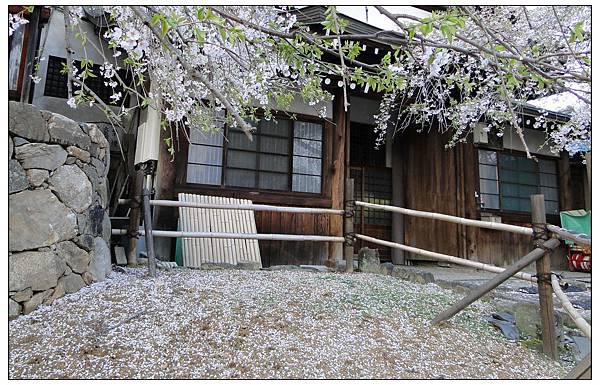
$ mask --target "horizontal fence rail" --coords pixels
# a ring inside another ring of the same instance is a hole
[[[564,309],[574,322],[577,326],[584,334],[587,338],[591,340],[591,327],[580,314],[572,305],[567,296],[565,295],[560,286],[557,277],[553,274],[551,278],[551,283],[554,291],[556,295],[560,301]]]
[[[393,248],[395,248],[436,259],[482,270],[494,273],[502,273],[506,269],[496,266],[482,263],[444,254],[421,249],[414,247],[375,238],[360,234],[356,234],[357,238],[373,243]],[[513,276],[531,282],[537,282],[537,279],[531,275],[526,273],[518,272]]]
[[[581,234],[561,228],[557,226],[553,225],[547,225],[547,229],[552,233],[563,239],[571,241],[581,245],[587,246],[591,246],[592,242],[590,237],[585,234]]]
[[[296,213],[321,214],[344,215],[344,210],[320,208],[292,207],[288,206],[279,206],[256,204],[217,204],[194,202],[186,202],[166,200],[150,200],[150,206],[175,207],[204,208],[205,209],[224,209],[245,210],[260,211],[283,212]],[[128,199],[120,199],[119,204],[129,204],[132,202]]]
[[[533,230],[528,227],[492,222],[469,219],[445,214],[421,211],[409,209],[393,206],[376,204],[359,201],[356,201],[356,206],[359,206],[376,209],[403,214],[411,216],[439,220],[469,226],[505,231],[530,236],[533,234]]]
[[[204,232],[189,232],[179,231],[157,230],[153,230],[151,235],[158,237],[183,238],[211,238],[234,239],[253,239],[262,240],[285,241],[302,241],[325,242],[345,242],[345,237],[327,236],[288,234],[263,234],[241,233],[226,233]],[[128,234],[127,229],[112,229],[112,235],[123,235]],[[144,235],[144,231],[139,231],[139,235]]]

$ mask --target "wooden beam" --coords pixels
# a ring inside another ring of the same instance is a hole
[[[441,313],[432,321],[432,325],[436,325],[449,319],[459,312],[507,280],[527,266],[543,257],[546,253],[546,249],[554,249],[561,243],[556,239],[551,239],[543,243],[543,248],[536,248],[512,265],[508,267],[501,273],[486,283],[474,289],[465,297],[453,306]]]
[[[559,200],[560,198],[560,208],[562,211],[566,211],[575,209],[573,202],[572,186],[569,160],[569,156],[567,151],[562,151],[560,155],[560,159],[558,163],[558,172],[560,191]]]
[[[392,147],[392,204],[395,206],[404,206],[404,180],[402,148],[400,140],[394,140]],[[392,240],[397,243],[404,244],[404,216],[398,213],[392,213]],[[393,264],[401,265],[405,265],[405,259],[404,250],[397,248],[392,248],[391,255]]]
[[[333,131],[333,138],[332,143],[333,149],[332,154],[331,177],[331,196],[333,209],[343,209],[344,205],[344,185],[346,169],[346,147],[347,125],[346,118],[347,114],[344,108],[344,102],[342,94],[339,89],[335,96],[334,107],[335,127]],[[334,265],[336,260],[341,260],[343,255],[342,246],[338,243],[329,243],[329,256],[328,265]],[[343,235],[343,222],[342,218],[336,217],[332,217],[330,221],[330,234]]]
[[[538,278],[538,294],[540,305],[540,312],[542,331],[543,352],[556,361],[558,356],[556,341],[556,335],[554,319],[554,308],[552,296],[553,292],[551,282],[551,259],[550,255],[547,251],[542,257],[536,260],[536,274]],[[534,243],[538,247],[543,244],[544,240],[548,238],[546,231],[546,217],[544,197],[542,194],[531,195],[532,223],[534,231]]]
[[[346,272],[349,273],[353,272],[353,268],[354,246],[352,241],[354,234],[354,179],[350,178],[346,178],[345,188],[346,200],[345,205],[346,215],[344,219],[344,234],[346,238],[346,242],[344,246],[344,255],[346,262]]]

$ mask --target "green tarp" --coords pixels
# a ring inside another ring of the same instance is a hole
[[[584,210],[575,210],[573,211],[568,211],[560,212],[561,226],[566,229],[572,231],[585,234],[591,237],[591,211],[587,212]],[[572,244],[574,242],[568,241],[564,241],[568,244]]]

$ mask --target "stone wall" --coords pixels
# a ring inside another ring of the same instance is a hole
[[[72,293],[93,282],[102,281],[111,270],[111,258],[109,246],[111,231],[107,209],[108,197],[108,186],[106,177],[109,167],[109,143],[95,124],[78,123],[61,115],[42,110],[32,105],[10,102],[9,107],[9,319],[29,313],[42,304],[50,304],[67,293]]]

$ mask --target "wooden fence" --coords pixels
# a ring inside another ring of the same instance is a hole
[[[510,232],[532,236],[536,247],[535,249],[507,268],[502,268],[396,243],[378,239],[357,233],[355,237],[377,244],[400,249],[444,261],[497,273],[498,275],[486,283],[476,288],[460,301],[441,313],[432,322],[433,326],[444,322],[475,301],[513,276],[533,282],[538,284],[542,329],[543,351],[554,359],[558,358],[556,344],[552,292],[555,292],[567,314],[571,317],[587,338],[591,339],[591,327],[572,306],[568,299],[561,290],[557,276],[550,271],[549,252],[559,246],[559,239],[569,240],[582,245],[591,246],[591,238],[584,234],[577,234],[557,226],[546,224],[546,218],[543,195],[531,195],[532,215],[532,228],[527,227],[475,220],[437,213],[413,210],[394,206],[382,205],[359,201],[355,201],[354,205],[393,212],[411,216],[445,221],[470,226]],[[533,262],[537,263],[535,277],[520,271]]]
[[[450,215],[414,210],[393,206],[376,204],[354,200],[353,188],[354,184],[352,179],[346,179],[346,198],[344,210],[247,204],[223,204],[158,200],[151,200],[144,188],[144,224],[149,260],[149,274],[154,277],[156,267],[153,246],[152,236],[241,239],[342,242],[345,244],[344,251],[347,272],[353,272],[353,243],[356,238],[430,257],[439,260],[493,272],[499,274],[486,283],[476,288],[460,301],[437,316],[431,324],[436,325],[447,320],[481,297],[513,276],[538,284],[542,329],[543,351],[551,357],[557,359],[552,292],[555,292],[565,310],[587,337],[591,339],[591,327],[572,306],[560,288],[557,276],[551,272],[549,253],[561,243],[556,238],[569,240],[582,245],[591,246],[591,239],[583,234],[576,234],[560,227],[546,224],[546,218],[543,195],[531,195],[532,217],[532,227],[527,227],[469,219]],[[535,249],[510,266],[503,268],[430,251],[354,233],[353,228],[353,214],[356,206],[378,209],[410,216],[446,221],[462,225],[510,232],[533,236]],[[169,231],[151,229],[150,209],[152,205],[156,206],[201,208],[206,209],[227,209],[339,215],[344,216],[344,236],[303,235],[289,234],[260,234]],[[537,263],[535,276],[520,271],[533,262]],[[127,230],[114,229],[112,234],[126,234]],[[128,204],[128,200],[120,200],[119,203]]]

